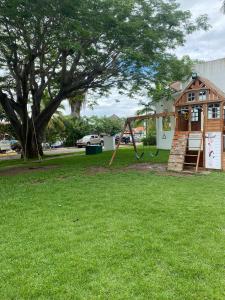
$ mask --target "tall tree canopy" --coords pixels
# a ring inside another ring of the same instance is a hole
[[[189,56],[185,56],[179,60],[174,57],[170,57],[168,61],[166,59],[159,65],[157,74],[155,76],[155,84],[150,87],[148,91],[151,100],[149,104],[152,102],[156,102],[164,99],[164,101],[168,100],[172,100],[174,97],[174,90],[171,86],[171,83],[178,81],[186,81],[190,76],[193,66],[196,61],[192,61]]]
[[[0,66],[1,70],[0,93],[0,103],[14,128],[17,136],[21,143],[24,151],[29,158],[37,156],[43,134],[44,129],[62,101],[62,100],[73,97],[88,90],[98,89],[104,91],[116,85],[120,88],[129,87],[134,90],[144,86],[150,86],[164,62],[175,58],[169,54],[169,50],[183,44],[185,40],[185,35],[206,26],[206,17],[202,16],[192,23],[190,11],[182,11],[176,1],[150,0],[37,0],[0,0]],[[47,91],[49,102],[42,110],[41,103],[43,96]]]

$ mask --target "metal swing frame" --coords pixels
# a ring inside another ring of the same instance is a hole
[[[109,163],[109,166],[111,166],[116,156],[117,152],[117,151],[119,148],[124,134],[128,126],[128,128],[131,134],[132,143],[134,150],[136,156],[138,157],[138,155],[136,143],[134,137],[132,128],[131,123],[137,120],[155,119],[158,118],[171,116],[175,116],[175,112],[164,112],[162,113],[158,113],[142,115],[138,116],[128,117],[126,120],[122,131],[117,145],[116,144],[116,148],[113,153],[111,159]]]

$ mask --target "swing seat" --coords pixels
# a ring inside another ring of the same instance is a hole
[[[141,155],[138,155],[137,151],[136,153],[135,151],[135,156],[137,160],[139,160],[143,158],[145,153],[146,152],[142,152]],[[157,149],[155,153],[149,152],[149,156],[152,157],[157,157],[159,153],[159,149]]]
[[[135,152],[135,156],[137,160],[139,160],[143,158],[144,154],[144,152],[140,153],[142,154],[140,155],[139,156],[137,152]]]
[[[159,149],[157,149],[155,153],[150,153],[152,157],[154,157],[158,156],[159,152]]]

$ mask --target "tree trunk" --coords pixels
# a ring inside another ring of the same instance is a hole
[[[60,93],[54,98],[54,101],[49,101],[48,105],[40,113],[40,101],[38,102],[36,98],[37,107],[32,107],[32,117],[29,116],[27,109],[26,98],[22,103],[18,103],[14,101],[9,99],[6,93],[3,93],[0,88],[0,102],[15,132],[15,134],[20,143],[22,147],[22,157],[29,159],[36,159],[43,155],[42,145],[41,144],[43,140],[43,133],[49,121],[59,106],[61,102],[64,98],[64,94]]]
[[[22,150],[23,152],[23,157],[27,159],[36,159],[43,156],[43,151],[41,143],[41,133],[33,130],[35,129],[33,127],[31,124],[28,126],[28,130],[23,130],[21,141]]]

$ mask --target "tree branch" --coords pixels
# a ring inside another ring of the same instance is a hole
[[[5,112],[11,123],[16,131],[19,137],[20,135],[21,124],[14,110],[12,105],[12,101],[8,98],[7,94],[3,93],[0,89],[0,102]]]

